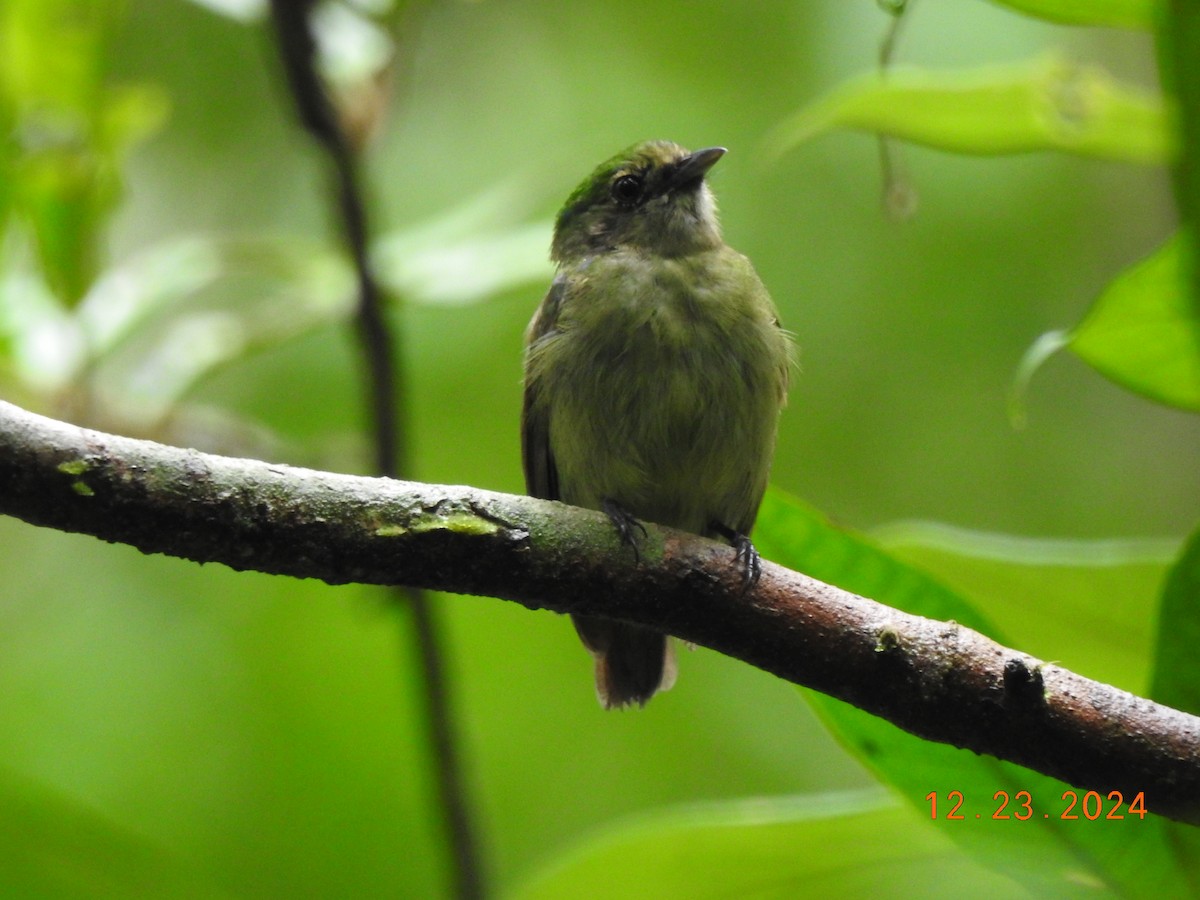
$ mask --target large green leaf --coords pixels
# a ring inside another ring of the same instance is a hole
[[[1063,783],[993,758],[918,739],[879,718],[823,695],[809,693],[811,701],[838,738],[909,801],[930,814],[926,795],[935,791],[943,803],[951,790],[963,793],[966,822],[944,822],[948,834],[984,862],[1028,884],[1040,893],[1064,894],[1082,882],[1122,891],[1182,895],[1186,881],[1162,836],[1165,823],[1153,817],[1100,823],[1061,820]],[[974,605],[920,570],[897,560],[866,539],[835,528],[811,508],[777,492],[769,493],[760,512],[755,538],[763,554],[780,563],[904,611],[938,619],[949,619],[1004,640]],[[992,821],[996,791],[1006,791],[1010,798],[1025,790],[1030,795],[1035,813],[1030,821]]]
[[[1021,419],[1021,398],[1030,379],[1049,356],[1066,347],[1110,380],[1144,397],[1185,410],[1200,411],[1200,325],[1189,287],[1189,244],[1179,232],[1155,253],[1125,270],[1109,284],[1080,324],[1069,331],[1051,331],[1038,338],[1026,353],[1018,369],[1014,389],[1014,416]]]
[[[77,320],[88,346],[91,388],[132,421],[155,422],[172,409],[202,380],[223,366],[343,318],[351,311],[354,298],[353,274],[344,258],[332,248],[292,240],[189,237],[161,243],[103,274],[80,305]],[[382,283],[411,303],[456,304],[476,302],[532,280],[547,284],[552,273],[545,257],[549,225],[512,226],[488,221],[494,202],[484,197],[433,221],[385,236],[374,248],[373,258]]]
[[[972,531],[932,522],[897,522],[871,532],[873,537],[900,560],[920,567],[965,596],[1008,633],[1020,647],[1038,657],[1051,659],[1079,673],[1140,694],[1147,690],[1153,641],[1153,613],[1160,581],[1179,547],[1178,540],[1145,538],[1090,540],[1031,538]]]
[[[1151,695],[1157,701],[1200,716],[1200,655],[1196,652],[1200,643],[1200,530],[1196,530],[1165,579],[1158,624],[1156,656]]]
[[[1030,15],[1065,24],[1107,26],[1149,30],[1153,28],[1161,5],[1160,0],[992,0],[996,3]]]
[[[152,87],[114,87],[108,83],[110,45],[126,4],[116,0],[11,0],[0,9],[0,122],[7,123],[6,195],[25,226],[47,283],[63,305],[74,306],[83,296],[99,270],[102,234],[122,187],[120,171],[130,149],[158,126],[166,114],[165,94]]]
[[[1200,655],[1195,651],[1200,642],[1200,529],[1196,529],[1168,574],[1164,585],[1158,623],[1156,652],[1151,697],[1159,702],[1195,714],[1200,714]],[[1193,885],[1193,895],[1200,890],[1200,830],[1170,822],[1171,836],[1184,866],[1189,870]]]
[[[549,221],[518,222],[512,213],[525,211],[528,189],[513,182],[495,185],[433,218],[382,236],[372,248],[372,260],[381,282],[407,302],[440,305],[462,305],[487,300],[502,292],[531,283],[548,284],[554,272],[548,256],[552,225]]]
[[[339,256],[322,246],[270,239],[212,239],[196,237],[164,242],[105,274],[90,292],[76,315],[90,350],[89,369],[92,390],[131,422],[153,423],[172,410],[199,382],[218,368],[347,316],[354,298],[351,270]]]
[[[832,129],[855,129],[876,132],[956,153],[989,155],[1048,150],[1140,163],[1164,164],[1173,156],[1173,135],[1160,97],[1118,81],[1098,66],[1076,64],[1049,56],[1029,62],[955,71],[932,71],[901,67],[859,76],[797,113],[774,131],[770,143],[779,154]]]
[[[1188,245],[1178,234],[1160,250],[1123,272],[1107,287],[1082,322],[1067,335],[1067,347],[1108,378],[1147,398],[1184,409],[1200,412],[1200,327],[1190,295],[1186,273]]]
[[[877,897],[911,896],[913,884],[926,897],[1026,897],[1020,886],[971,862],[938,830],[878,791],[714,803],[658,812],[619,824],[589,838],[534,877],[512,895],[521,900],[556,900],[569,897],[606,898],[654,897],[721,898]]]

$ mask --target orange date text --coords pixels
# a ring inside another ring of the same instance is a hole
[[[1071,789],[1062,792],[1061,796],[1048,807],[1035,802],[1030,792],[1022,790],[1011,794],[1005,790],[998,790],[991,796],[991,802],[973,809],[962,791],[952,790],[942,794],[936,791],[929,792],[924,799],[929,802],[930,818],[952,821],[972,819],[1012,820],[1025,821],[1033,819],[1084,820],[1123,820],[1127,818],[1144,819],[1147,813],[1144,792],[1139,792],[1127,801],[1121,791],[1110,791],[1106,795],[1096,791],[1081,792]]]

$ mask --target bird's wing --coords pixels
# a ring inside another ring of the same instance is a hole
[[[560,275],[554,281],[530,323],[525,335],[526,357],[524,395],[521,428],[523,465],[527,492],[532,496],[544,499],[560,499],[557,469],[549,443],[549,413],[545,404],[536,402],[536,396],[539,386],[530,371],[528,354],[535,345],[556,330],[560,303],[566,287],[566,280]]]

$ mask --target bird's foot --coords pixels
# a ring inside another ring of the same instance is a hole
[[[711,526],[715,531],[727,540],[735,550],[735,561],[742,569],[743,592],[754,587],[760,579],[762,566],[760,556],[748,535],[735,530],[720,523],[715,523]]]
[[[613,500],[606,499],[601,504],[602,510],[610,519],[622,543],[631,547],[634,553],[635,561],[641,561],[635,532],[640,531],[643,538],[647,537],[647,532],[645,526],[625,508]]]
[[[740,533],[735,536],[732,543],[735,550],[735,560],[741,564],[743,577],[743,591],[754,587],[760,579],[762,566],[760,555],[748,536]]]

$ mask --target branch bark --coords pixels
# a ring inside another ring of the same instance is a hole
[[[217,456],[96,432],[45,418],[0,401],[0,512],[36,524],[201,562],[220,562],[232,568],[342,583],[401,584],[512,600],[534,609],[608,616],[651,626],[852,703],[921,737],[1004,758],[1084,788],[1145,795],[1148,810],[1170,818],[1200,825],[1200,720],[1007,648],[961,626],[906,614],[767,562],[757,587],[745,593],[728,547],[696,536],[650,525],[637,562],[621,546],[603,514],[536,499],[467,488],[342,475]]]

